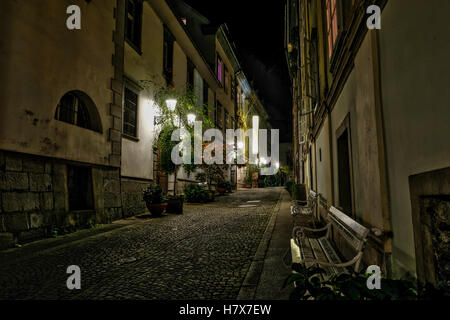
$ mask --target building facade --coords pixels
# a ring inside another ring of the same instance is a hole
[[[20,1],[4,0],[0,14],[3,26],[0,44],[1,87],[0,130],[0,248],[45,237],[63,230],[70,230],[132,216],[146,211],[141,190],[150,184],[159,184],[170,194],[176,189],[180,194],[186,184],[195,183],[195,175],[187,175],[181,168],[176,181],[173,175],[167,176],[158,169],[158,152],[154,148],[158,133],[158,107],[153,99],[155,91],[147,82],[154,81],[179,91],[189,89],[193,91],[198,105],[204,105],[215,126],[223,130],[237,127],[237,85],[236,77],[240,67],[225,25],[213,26],[208,20],[180,1],[150,0],[76,1]],[[69,29],[66,24],[71,15],[66,11],[72,4],[80,8],[80,29]],[[237,183],[237,166],[231,166],[227,178]]]
[[[440,233],[424,227],[423,222],[438,219],[439,209],[430,215],[425,209],[424,198],[429,198],[427,206],[449,206],[443,199],[449,195],[448,176],[450,161],[450,128],[446,119],[450,118],[450,109],[446,107],[450,95],[446,87],[449,82],[449,65],[445,61],[450,49],[447,39],[448,24],[444,15],[450,5],[441,1],[392,1],[335,0],[317,1],[288,0],[286,7],[286,55],[292,81],[294,138],[293,153],[295,180],[320,193],[326,203],[340,208],[346,213],[372,230],[363,261],[368,265],[379,265],[389,277],[417,277],[420,281],[437,283],[445,278],[442,265],[448,250],[435,241]],[[368,7],[376,4],[381,10],[381,29],[368,29],[367,21],[374,13]],[[326,211],[319,207],[319,215],[325,218]]]

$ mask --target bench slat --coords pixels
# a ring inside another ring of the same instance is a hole
[[[327,257],[325,253],[322,251],[322,247],[320,245],[318,241],[318,239],[314,239],[310,238],[311,248],[312,246],[315,257],[318,261],[326,262],[330,262]],[[334,273],[334,269],[333,267],[325,266],[321,266],[319,265],[320,268],[324,269],[327,273],[332,274]],[[323,277],[324,279],[324,275],[322,275]]]
[[[361,240],[365,240],[369,232],[369,229],[368,229],[357,222],[336,208],[332,206],[331,206],[329,210],[329,214],[330,214],[344,225],[345,225],[345,228],[350,230]]]
[[[342,263],[342,261],[339,257],[334,248],[330,242],[327,238],[321,238],[318,240],[323,250],[327,256],[328,260],[332,263],[338,264]],[[347,269],[342,267],[333,267],[335,274],[349,273]]]

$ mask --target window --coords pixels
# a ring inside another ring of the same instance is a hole
[[[219,56],[218,55],[217,64],[217,78],[219,82],[223,85],[224,85],[224,79],[223,75],[224,71],[223,69],[224,67],[223,62]]]
[[[173,45],[175,40],[173,36],[166,26],[164,26],[164,31],[163,58],[163,74],[165,79],[168,86],[173,86]]]
[[[124,107],[123,133],[127,136],[137,138],[137,116],[138,98],[138,94],[137,94],[129,89],[129,88],[125,88]]]
[[[195,69],[194,72],[194,90],[196,101],[196,106],[200,108],[202,107],[203,103],[203,93],[204,95],[203,89],[203,85],[204,81],[199,72]]]
[[[328,39],[329,57],[333,56],[332,55],[333,50],[337,40],[338,32],[338,25],[337,4],[337,0],[326,0],[327,22],[327,35]]]
[[[187,79],[188,89],[193,89],[194,87],[194,65],[190,59],[188,57],[187,62]]]
[[[206,116],[208,116],[208,110],[209,92],[209,87],[206,81],[204,81],[203,86],[203,114]]]
[[[225,110],[224,113],[224,129],[228,129],[230,128],[229,121],[229,114],[227,110]]]
[[[218,128],[219,129],[221,130],[223,127],[223,125],[222,120],[223,122],[222,113],[222,104],[218,101],[217,100],[216,113],[216,121],[215,121]]]
[[[91,169],[87,167],[68,166],[67,171],[67,183],[69,199],[69,211],[90,210],[94,210],[94,204],[93,195],[92,178]]]
[[[57,106],[55,114],[55,119],[61,121],[101,133],[102,132],[99,114],[95,105],[88,95],[80,91],[70,91],[61,98]]]
[[[226,66],[224,68],[224,82],[223,82],[225,93],[228,94],[228,86],[229,88],[228,79],[229,81],[228,76],[228,70]]]
[[[126,0],[126,32],[125,37],[128,43],[138,51],[140,51],[141,47],[141,40],[142,18],[142,0]]]

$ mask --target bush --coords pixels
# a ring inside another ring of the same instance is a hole
[[[286,190],[290,193],[291,197],[292,195],[293,190],[292,190],[294,183],[295,185],[294,181],[290,180],[288,180],[285,184],[285,186]]]
[[[198,184],[190,184],[184,188],[184,192],[186,201],[190,203],[204,203],[209,201],[210,199],[209,193],[207,189],[202,186]]]
[[[146,203],[151,204],[156,204],[161,203],[167,200],[163,192],[162,188],[158,185],[150,185],[149,187],[143,190],[143,199]]]
[[[232,193],[233,187],[233,186],[230,181],[223,181],[219,183],[218,182],[217,187],[222,188],[224,188],[227,193]]]
[[[294,184],[292,187],[292,191],[291,195],[293,201],[294,200],[306,201],[306,188],[304,184]]]

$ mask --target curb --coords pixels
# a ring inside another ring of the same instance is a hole
[[[238,295],[236,300],[254,300],[257,288],[263,268],[265,258],[272,236],[279,210],[280,210],[283,196],[283,192],[281,190],[279,198],[270,218],[270,219],[265,231],[254,256]]]

